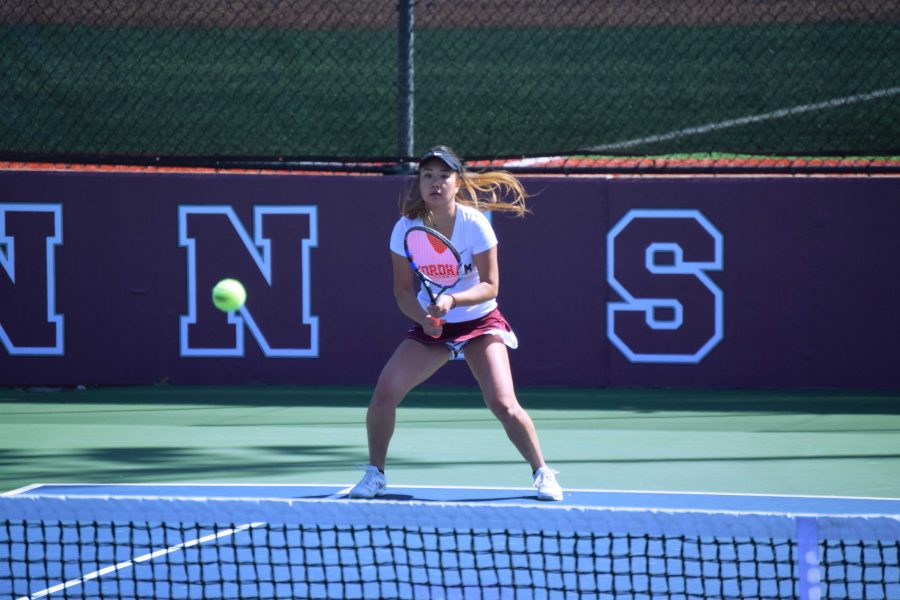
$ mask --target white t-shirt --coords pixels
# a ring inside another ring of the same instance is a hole
[[[480,282],[480,277],[473,257],[497,245],[497,238],[488,219],[476,209],[457,203],[455,222],[450,241],[459,253],[462,260],[463,275],[458,284],[444,293],[451,293],[465,291]],[[473,306],[458,306],[450,310],[444,318],[448,322],[463,322],[479,318],[493,311],[497,306],[496,298]],[[391,251],[405,258],[403,241],[406,232],[410,227],[423,224],[421,219],[411,219],[402,216],[393,228],[390,243]],[[418,299],[423,309],[431,303],[427,292],[424,288],[419,291]]]

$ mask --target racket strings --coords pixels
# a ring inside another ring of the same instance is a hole
[[[460,263],[455,254],[442,240],[424,231],[415,230],[409,233],[407,240],[408,249],[414,265],[424,277],[442,286],[449,286],[454,284],[459,278]]]

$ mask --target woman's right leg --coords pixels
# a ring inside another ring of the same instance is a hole
[[[369,463],[382,471],[384,470],[388,446],[394,431],[397,406],[411,390],[426,380],[450,359],[449,350],[442,344],[423,344],[407,338],[400,345],[388,361],[380,375],[368,409],[366,421],[369,453]]]

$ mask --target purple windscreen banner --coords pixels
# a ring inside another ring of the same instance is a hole
[[[394,177],[187,173],[0,171],[0,386],[211,384],[371,385],[410,325],[393,302],[389,236],[410,179]],[[900,388],[900,277],[896,268],[900,258],[900,178],[525,178],[532,213],[522,219],[493,214],[501,266],[500,306],[519,336],[520,347],[510,355],[519,385],[625,387]],[[244,282],[249,298],[243,310],[226,315],[209,301],[212,285],[228,276]],[[453,361],[429,381],[438,385],[474,385],[464,361]]]

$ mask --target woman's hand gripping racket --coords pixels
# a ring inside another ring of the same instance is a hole
[[[441,294],[455,286],[459,282],[461,275],[461,258],[458,252],[447,238],[433,229],[422,226],[413,226],[406,232],[404,240],[404,250],[412,268],[421,281],[428,294],[432,304],[436,303]],[[441,326],[444,321],[429,315],[435,326]]]

